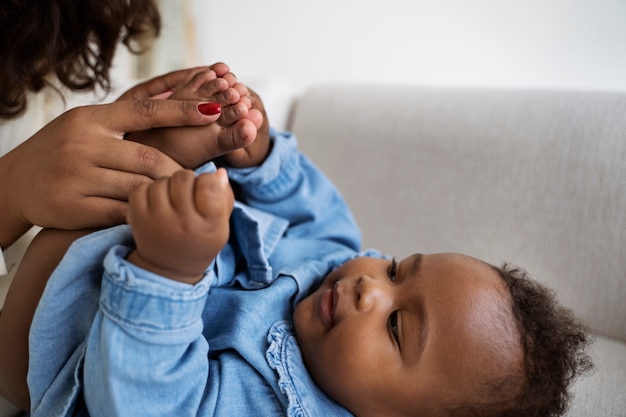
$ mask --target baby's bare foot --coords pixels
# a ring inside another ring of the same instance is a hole
[[[233,151],[225,155],[222,160],[229,166],[234,167],[250,167],[260,165],[265,159],[269,153],[271,148],[271,143],[269,133],[269,125],[263,102],[259,96],[249,88],[247,97],[251,103],[251,108],[248,113],[248,120],[252,121],[256,127],[256,131],[255,140],[250,145]]]
[[[175,160],[185,168],[195,168],[203,163],[230,152],[250,145],[256,138],[257,130],[261,125],[262,121],[257,110],[251,110],[252,104],[246,87],[238,82],[235,76],[229,72],[219,76],[211,68],[197,73],[188,81],[174,90],[169,99],[206,101],[219,103],[222,107],[222,113],[218,121],[207,126],[153,129],[149,131],[134,133],[127,138],[149,145],[161,150]]]
[[[263,121],[263,115],[254,108],[251,97],[251,93],[245,85],[238,82],[234,74],[228,72],[214,79],[211,73],[198,74],[188,85],[179,90],[174,92],[170,98],[175,99],[198,100],[217,102],[222,106],[222,113],[217,123],[224,128],[219,133],[218,141],[228,143],[238,144],[245,143],[249,144],[253,142]],[[239,149],[233,146],[232,150]]]

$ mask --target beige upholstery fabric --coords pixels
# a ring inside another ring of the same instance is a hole
[[[599,336],[593,347],[593,356],[597,371],[589,377],[578,380],[574,387],[574,401],[567,417],[626,417],[626,345],[618,341]]]
[[[330,176],[347,198],[362,229],[365,247],[374,247],[400,257],[415,252],[461,252],[498,264],[505,260],[521,266],[556,291],[563,304],[573,309],[601,338],[594,348],[599,357],[597,374],[580,384],[581,393],[571,416],[626,416],[626,191],[626,94],[553,91],[524,91],[343,85],[317,87],[304,94],[296,105],[291,126],[299,138],[300,147]]]

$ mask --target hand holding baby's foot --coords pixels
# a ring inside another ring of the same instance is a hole
[[[229,237],[229,219],[233,208],[234,198],[225,169],[221,168],[215,173],[196,176],[191,170],[180,170],[171,177],[161,178],[150,184],[142,184],[133,191],[129,200],[129,210],[128,221],[133,231],[137,249],[128,256],[129,261],[147,270],[178,281],[193,284],[200,280],[204,272],[227,242]]]
[[[205,68],[187,76],[182,83],[172,89],[169,99],[218,102],[222,107],[222,113],[218,122],[205,126],[193,127],[153,129],[149,131],[134,133],[127,138],[149,145],[161,150],[186,168],[194,168],[209,160],[249,145],[256,139],[257,131],[263,121],[263,117],[257,109],[251,110],[252,102],[247,96],[249,90],[242,84],[238,83],[236,77],[228,71],[228,66],[218,63],[209,68]]]
[[[235,167],[250,167],[258,165],[263,161],[270,151],[269,125],[263,103],[256,93],[237,81],[236,77],[232,73],[224,71],[227,66],[219,67],[217,74],[222,74],[216,79],[211,79],[210,75],[200,74],[190,84],[190,88],[184,88],[180,91],[175,91],[171,98],[186,98],[189,93],[198,100],[211,100],[222,104],[222,112],[217,124],[223,128],[217,133],[217,143],[221,144],[220,149],[225,150],[223,159],[227,165]],[[213,156],[202,161],[215,158]],[[207,126],[200,129],[208,130]]]

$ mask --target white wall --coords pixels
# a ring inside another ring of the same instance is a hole
[[[405,83],[432,85],[491,86],[617,90],[626,90],[626,0],[377,0],[319,0],[306,2],[295,0],[160,0],[164,21],[164,31],[152,58],[153,74],[184,66],[222,61],[228,63],[239,79],[258,89],[270,109],[275,97],[279,102],[288,92],[299,91],[316,82],[356,82]]]
[[[221,59],[230,64],[240,79],[277,77],[301,87],[317,82],[348,81],[409,82],[421,84],[515,86],[595,89],[626,89],[626,0],[442,0],[321,0],[306,2],[294,0],[227,0],[189,0],[198,33],[198,59],[208,64]]]

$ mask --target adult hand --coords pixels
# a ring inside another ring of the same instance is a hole
[[[168,98],[176,100],[208,101],[218,103],[223,107],[218,122],[204,126],[191,126],[153,129],[128,135],[126,139],[149,145],[160,150],[186,168],[193,169],[206,162],[237,149],[245,147],[254,142],[263,118],[260,112],[251,108],[252,104],[246,86],[238,82],[233,73],[223,73],[228,67],[224,64],[216,64],[211,68],[220,68],[217,73],[211,69],[187,72],[186,75],[193,75],[173,88]],[[151,98],[165,95],[159,94]],[[155,89],[149,93],[159,91]]]
[[[134,134],[126,138],[157,148],[170,156],[184,167],[192,169],[208,161],[224,155],[223,161],[229,166],[238,167],[249,167],[259,165],[270,151],[269,126],[262,101],[258,95],[239,82],[225,63],[217,63],[209,67],[199,67],[174,72],[149,80],[123,95],[120,100],[131,97],[167,98],[185,100],[205,100],[222,104],[222,113],[217,123],[207,126],[164,129],[155,129]]]
[[[269,124],[262,100],[254,91],[239,83],[231,83],[231,87],[218,85],[224,78],[211,78],[202,72],[198,72],[186,86],[179,88],[172,97],[198,100],[202,98],[220,103],[222,107],[222,113],[218,121],[210,125],[197,127],[190,126],[178,128],[154,129],[130,135],[128,139],[154,147],[164,152],[186,168],[192,169],[207,161],[218,158],[227,166],[239,168],[258,166],[264,161],[271,149],[271,143],[269,135]]]
[[[121,140],[125,133],[158,127],[191,125],[198,126],[214,122],[220,116],[203,114],[217,109],[212,104],[201,106],[195,101],[157,100],[125,100],[109,104],[80,107],[64,113],[0,160],[0,246],[6,247],[12,243],[33,225],[65,229],[73,229],[108,226],[124,222],[128,211],[127,198],[136,186],[173,173],[180,169],[180,165],[156,149],[137,143]]]
[[[226,64],[219,62],[209,66],[203,66],[174,71],[148,80],[138,84],[121,95],[117,100],[135,100],[151,98],[166,98],[183,86],[187,85],[199,72],[212,72],[215,78],[220,78],[229,73],[230,69]]]

